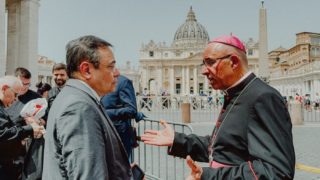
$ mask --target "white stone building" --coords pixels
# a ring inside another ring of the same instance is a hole
[[[191,7],[188,13],[186,21],[179,27],[175,33],[173,41],[169,47],[166,43],[156,43],[151,40],[148,44],[142,45],[140,52],[141,90],[147,88],[152,95],[161,94],[162,92],[166,92],[171,95],[180,95],[199,94],[203,92],[206,94],[212,90],[206,78],[201,73],[202,53],[209,40],[209,35],[204,26],[197,22],[195,15]],[[251,39],[246,44],[250,69],[254,72],[258,73],[258,43]],[[217,92],[212,93],[216,94]]]
[[[125,76],[132,81],[134,89],[135,89],[135,92],[140,92],[141,88],[140,90],[140,75],[139,70],[132,66],[130,61],[127,61],[125,66],[121,67],[119,67],[120,74]]]
[[[300,95],[310,94],[311,98],[314,99],[316,93],[320,93],[320,33],[306,32],[301,32],[296,34],[296,45],[289,49],[286,49],[281,47],[270,52],[269,53],[269,60],[271,63],[271,75],[270,84],[277,89],[285,96],[293,96],[297,93]]]
[[[52,68],[55,63],[55,61],[51,60],[44,56],[38,56],[37,66],[37,70],[35,75],[37,82],[40,82],[47,83],[53,86],[54,84],[55,86],[54,80],[53,82]]]

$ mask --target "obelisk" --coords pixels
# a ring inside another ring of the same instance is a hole
[[[266,10],[264,6],[264,1],[262,0],[261,3],[261,5],[259,17],[259,77],[266,82],[268,82],[270,77],[269,64],[268,55],[268,51],[267,24],[267,14]]]

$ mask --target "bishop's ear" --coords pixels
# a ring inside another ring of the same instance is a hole
[[[230,58],[230,59],[232,63],[232,65],[231,65],[233,69],[234,69],[238,67],[239,67],[241,62],[238,56],[234,55],[233,54]]]

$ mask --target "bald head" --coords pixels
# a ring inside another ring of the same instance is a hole
[[[223,52],[227,54],[232,54],[236,55],[240,59],[242,66],[246,72],[247,70],[248,72],[248,61],[246,55],[244,51],[237,48],[233,46],[228,45],[223,43],[215,42],[210,42],[209,44],[208,42],[207,48],[211,48],[215,51]]]
[[[205,49],[203,55],[203,61],[205,66],[202,69],[202,74],[208,78],[209,82],[214,89],[218,89],[223,90],[227,89],[239,80],[247,73],[248,69],[248,64],[246,56],[245,51],[225,43],[215,42],[210,42]]]

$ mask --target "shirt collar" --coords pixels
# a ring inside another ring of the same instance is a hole
[[[100,102],[101,98],[96,92],[95,90],[90,87],[87,83],[81,80],[78,80],[83,84],[89,89],[90,89],[90,90],[93,94],[97,101]]]
[[[254,73],[251,71],[249,71],[236,82],[231,86],[229,87],[225,90],[222,91],[227,95],[231,94],[229,92],[229,91],[233,91],[231,90],[236,89],[238,88],[234,88],[237,86],[241,83],[252,74]]]
[[[245,79],[252,73],[252,71],[248,71],[245,75],[241,77],[238,81],[231,86],[226,89],[225,91],[227,91],[232,88],[238,85],[239,84]]]

